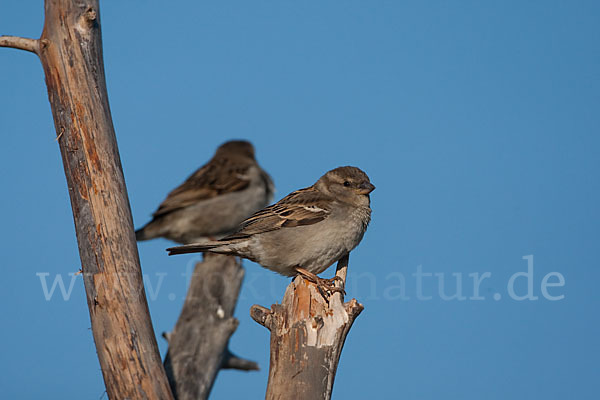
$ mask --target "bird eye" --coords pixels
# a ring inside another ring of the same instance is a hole
[[[350,182],[348,181],[344,181],[343,185],[346,187],[349,187],[350,186]]]

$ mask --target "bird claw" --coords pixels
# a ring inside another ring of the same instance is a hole
[[[343,286],[345,283],[343,279],[339,276],[335,276],[331,278],[321,278],[317,276],[317,275],[306,270],[298,267],[295,271],[301,276],[307,280],[315,284],[320,293],[324,297],[328,297],[336,293],[341,293],[343,297],[346,293],[343,287],[338,287],[334,284],[337,281],[341,282]]]
[[[344,280],[340,277],[339,276],[335,276],[331,278],[319,278],[331,285],[335,285],[335,282],[338,281],[343,285],[345,284]]]
[[[327,297],[328,295],[332,295],[337,292],[338,293],[342,294],[343,297],[347,294],[343,288],[328,284],[325,282],[317,282],[316,284],[318,289],[324,297]]]

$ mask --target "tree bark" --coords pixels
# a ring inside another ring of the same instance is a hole
[[[298,276],[287,288],[281,305],[272,305],[271,309],[256,305],[251,308],[251,315],[253,319],[271,331],[270,371],[266,396],[266,400],[285,399],[330,399],[340,354],[346,337],[355,319],[364,308],[354,299],[344,304],[342,294],[336,293],[327,298],[323,297],[315,285]],[[345,281],[348,259],[348,255],[338,262],[337,275]]]
[[[175,397],[179,400],[207,399],[220,368],[232,368],[244,370],[259,370],[256,363],[236,357],[227,349],[230,338],[238,326],[238,321],[233,316],[244,274],[240,261],[233,256],[206,254],[204,260],[196,265],[182,311],[173,331],[169,334],[165,335],[169,343],[169,349],[165,361],[165,368]]]
[[[41,38],[37,40],[9,37],[2,37],[0,45],[32,51],[39,55],[43,68],[71,201],[94,340],[108,395],[112,399],[173,399],[155,339],[144,290],[131,213],[110,112],[104,74],[98,0],[45,0],[45,23]]]

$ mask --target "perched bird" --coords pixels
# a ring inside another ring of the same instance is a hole
[[[365,173],[357,167],[347,166],[331,170],[321,177],[314,185],[293,192],[276,203],[259,211],[244,221],[235,233],[215,241],[210,241],[169,248],[169,255],[199,252],[209,252],[235,255],[255,261],[264,267],[286,276],[302,275],[313,282],[324,285],[327,289],[332,290],[331,280],[323,279],[316,276],[356,247],[360,242],[371,219],[370,194],[375,188]]]
[[[136,231],[136,239],[140,241],[163,237],[182,244],[195,242],[208,238],[219,238],[235,231],[243,220],[270,203],[273,197],[274,185],[269,175],[257,164],[253,145],[245,140],[227,141],[219,147],[211,160],[195,172],[182,184],[169,193],[167,197],[153,214],[153,219],[142,228]]]

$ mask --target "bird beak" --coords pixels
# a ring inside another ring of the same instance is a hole
[[[371,193],[375,188],[375,186],[369,182],[364,182],[360,184],[357,191],[360,194],[365,195]]]

